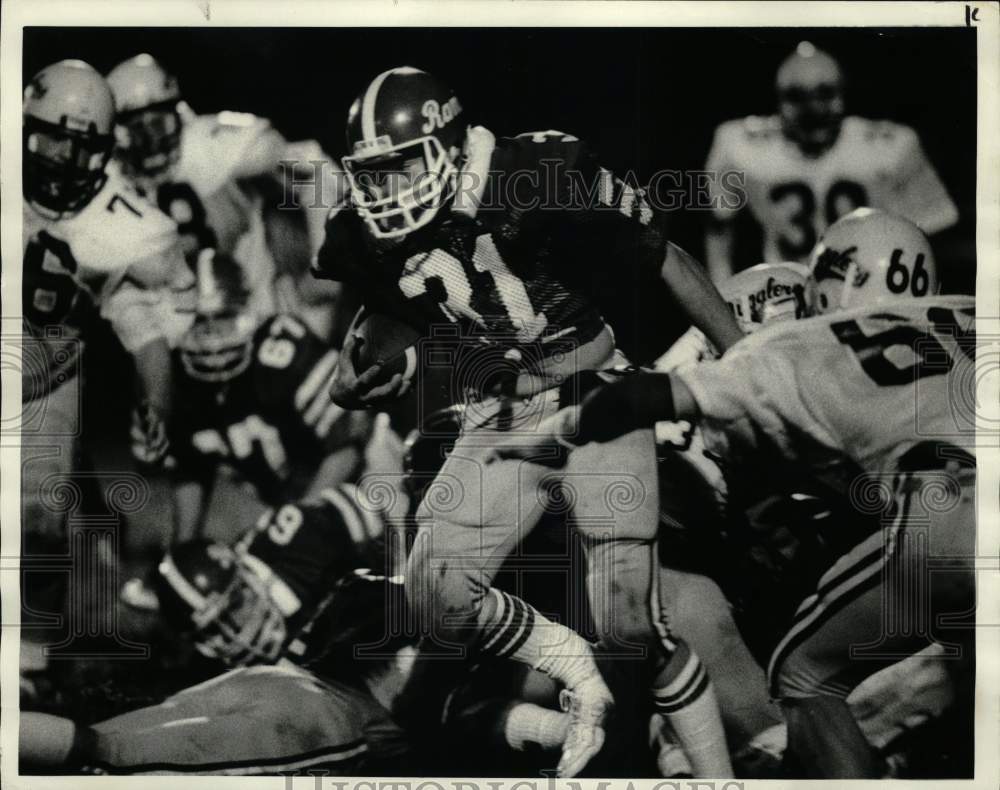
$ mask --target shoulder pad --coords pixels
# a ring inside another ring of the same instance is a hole
[[[780,134],[780,120],[775,116],[765,116],[753,115],[743,118],[740,124],[741,131],[746,140],[753,141],[760,141],[772,139]]]

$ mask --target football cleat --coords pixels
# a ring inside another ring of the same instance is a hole
[[[560,707],[570,715],[570,721],[557,770],[558,776],[562,778],[570,778],[579,774],[604,745],[605,737],[604,724],[613,706],[613,697],[603,680],[597,675],[593,675],[572,689],[563,689],[560,695]]]
[[[817,313],[826,313],[906,298],[916,298],[937,294],[939,286],[935,259],[929,240],[915,224],[901,217],[882,210],[859,208],[843,217],[829,227],[811,255],[810,274],[815,284]]]

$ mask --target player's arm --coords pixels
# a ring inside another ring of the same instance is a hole
[[[634,188],[599,166],[593,153],[583,143],[572,141],[566,144],[566,159],[570,177],[566,182],[567,194],[562,198],[569,207],[567,215],[578,232],[570,247],[585,261],[600,249],[607,257],[606,264],[625,265],[642,268],[656,266],[673,297],[694,325],[701,330],[722,353],[743,336],[731,313],[699,262],[667,239],[664,212],[657,210],[643,190]],[[584,192],[578,187],[593,189],[596,185],[596,192]]]
[[[743,334],[729,309],[703,267],[697,260],[668,240],[661,275],[671,292],[694,326],[701,330],[717,349],[724,352],[741,338]]]
[[[174,513],[172,545],[194,539],[203,533],[208,504],[213,487],[211,477],[202,478],[179,478],[174,480],[172,487]]]
[[[733,260],[736,241],[735,224],[730,218],[724,219],[711,215],[707,217],[704,241],[705,245],[706,265],[712,282],[719,284],[731,277],[734,272]]]
[[[495,459],[537,457],[551,459],[542,463],[563,464],[569,449],[592,442],[606,442],[636,430],[653,427],[657,422],[684,420],[696,422],[700,416],[700,410],[689,388],[679,377],[670,373],[640,373],[623,377],[619,380],[591,390],[578,405],[563,409],[541,423],[534,435],[514,437],[496,450]]]
[[[929,235],[936,234],[956,224],[959,218],[957,207],[948,193],[935,168],[927,157],[915,131],[907,127],[892,127],[891,134],[897,138],[898,155],[892,185],[890,208],[914,222]]]

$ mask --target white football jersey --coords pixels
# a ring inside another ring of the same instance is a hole
[[[702,413],[701,424],[707,447],[731,463],[751,460],[763,452],[777,452],[782,459],[797,464],[843,492],[860,470],[875,474],[892,473],[900,456],[920,442],[939,442],[959,446],[974,454],[974,389],[975,298],[956,295],[899,301],[774,325],[742,339],[720,359],[680,369],[675,374],[689,387]]]
[[[91,302],[112,325],[126,350],[133,351],[162,336],[173,343],[191,324],[195,280],[181,253],[175,223],[144,201],[113,168],[102,188],[87,206],[73,216],[53,220],[42,216],[25,203],[23,210],[23,238],[22,308],[27,330],[34,337],[80,338],[79,318],[84,302]]]
[[[217,114],[195,116],[185,119],[181,134],[179,158],[167,176],[153,184],[139,180],[139,189],[177,224],[185,254],[192,260],[199,249],[212,248],[230,255],[242,265],[254,312],[262,319],[276,312],[275,263],[267,244],[261,195],[239,180],[273,172],[282,155],[284,142],[267,120],[245,113],[221,112]]]
[[[890,210],[914,222],[928,235],[953,225],[958,219],[957,209],[923,150],[915,130],[898,123],[846,116],[835,145],[816,158],[808,157],[782,133],[778,116],[752,116],[723,123],[716,130],[706,168],[718,174],[733,171],[744,173],[747,207],[764,230],[764,261],[805,261],[826,227],[855,208],[865,206]],[[726,203],[717,179],[713,182],[714,214],[721,220],[729,218],[740,209]]]

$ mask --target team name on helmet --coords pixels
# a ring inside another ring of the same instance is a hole
[[[840,251],[829,247],[823,250],[817,259],[816,265],[813,274],[814,279],[819,282],[829,279],[845,281],[850,267],[854,260],[854,256],[857,251],[857,246],[852,246]],[[861,287],[867,281],[869,274],[867,270],[856,266],[852,286]]]
[[[429,135],[436,129],[441,129],[458,117],[461,113],[462,109],[457,97],[453,96],[442,105],[437,100],[431,99],[425,101],[421,109],[422,114],[429,120],[422,125],[422,132]]]
[[[764,306],[771,301],[796,296],[796,288],[788,284],[779,282],[773,277],[769,277],[764,287],[759,290],[755,293],[748,294],[749,306],[752,314],[756,314],[763,310]]]

